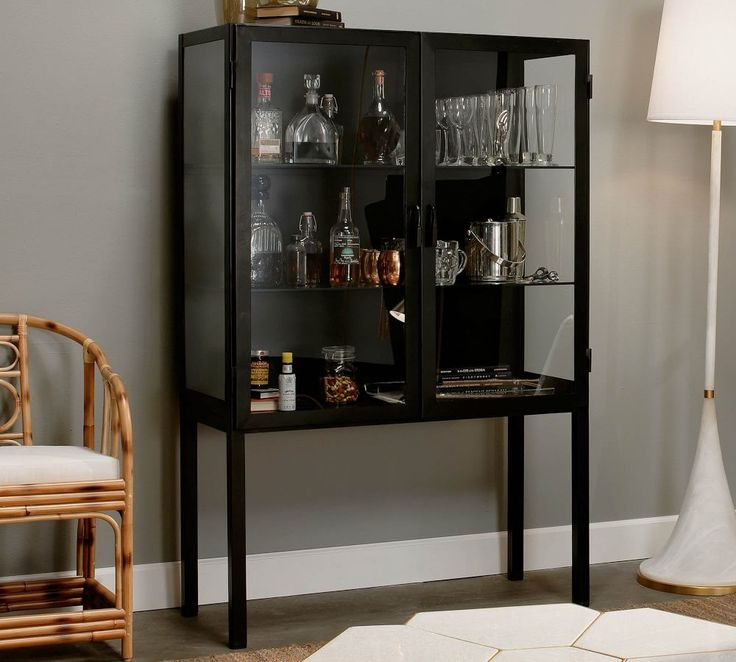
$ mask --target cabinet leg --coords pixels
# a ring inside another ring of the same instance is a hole
[[[590,601],[589,506],[589,416],[587,408],[581,408],[572,414],[572,602],[588,607]]]
[[[507,446],[508,450],[507,495],[507,526],[508,530],[507,575],[509,580],[522,580],[524,573],[524,430],[524,416],[514,416],[508,418]]]
[[[228,538],[228,592],[229,648],[234,649],[246,648],[247,644],[247,605],[246,582],[246,540],[245,483],[245,435],[241,432],[229,432],[227,436],[227,516]]]
[[[187,617],[196,616],[198,612],[198,521],[197,462],[197,420],[182,411],[180,418],[180,518],[181,540],[181,579],[182,599],[181,614]]]

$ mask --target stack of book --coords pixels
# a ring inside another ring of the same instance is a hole
[[[267,5],[246,9],[246,17],[249,22],[261,25],[294,26],[322,27],[345,28],[341,12],[319,8],[296,6],[272,6]]]
[[[437,398],[458,399],[468,399],[487,398],[518,395],[529,395],[553,392],[554,388],[541,388],[538,379],[522,379],[514,378],[509,366],[496,366],[464,367],[440,370],[438,375],[437,392]]]
[[[278,410],[279,389],[275,388],[251,388],[251,412],[256,413],[262,413],[276,411]]]

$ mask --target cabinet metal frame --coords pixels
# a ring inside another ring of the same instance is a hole
[[[508,578],[514,580],[523,579],[524,417],[532,414],[571,413],[572,491],[572,600],[578,604],[589,605],[589,482],[588,419],[590,356],[589,339],[589,41],[582,40],[342,29],[273,27],[229,25],[179,36],[179,108],[176,177],[176,269],[177,371],[180,399],[180,450],[182,615],[193,616],[198,612],[197,424],[203,424],[226,433],[229,621],[229,647],[242,648],[247,645],[246,596],[245,440],[247,432],[473,418],[508,417]],[[250,292],[238,275],[249,268],[250,252],[242,250],[249,230],[236,220],[249,214],[250,157],[238,153],[237,146],[250,143],[250,94],[238,101],[237,90],[251,86],[251,43],[269,42],[402,47],[406,49],[407,105],[416,98],[416,106],[407,109],[407,168],[405,175],[407,226],[407,255],[413,277],[405,286],[414,293],[406,316],[415,320],[408,328],[407,357],[407,400],[416,406],[384,408],[385,416],[377,418],[375,409],[346,408],[319,415],[307,411],[290,413],[289,424],[270,425],[235,406],[250,387],[244,380],[250,360]],[[433,150],[423,149],[420,137],[434,135],[434,57],[438,49],[500,52],[508,58],[503,65],[510,74],[529,57],[575,55],[575,152],[574,391],[547,396],[507,398],[480,402],[437,403],[434,398],[435,380],[433,343],[435,331],[433,233],[427,217],[434,203],[435,171]],[[185,51],[188,47],[215,41],[224,42],[225,171],[224,270],[225,352],[224,400],[187,388],[185,363],[184,265],[184,214],[183,115]],[[412,117],[419,118],[416,129],[411,125]]]

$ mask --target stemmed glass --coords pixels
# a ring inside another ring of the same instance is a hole
[[[468,162],[472,163],[473,158],[467,145],[466,146],[465,131],[472,120],[475,108],[472,97],[452,97],[446,103],[448,117],[458,139],[458,157],[454,165],[464,165]]]
[[[449,165],[449,152],[448,119],[445,99],[436,99],[435,104],[436,130],[436,165]]]

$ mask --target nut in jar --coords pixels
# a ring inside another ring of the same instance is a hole
[[[327,405],[336,406],[348,405],[357,401],[359,396],[359,387],[356,375],[355,360],[355,347],[347,345],[322,347],[322,353],[325,360],[325,368],[322,380],[324,401]]]

